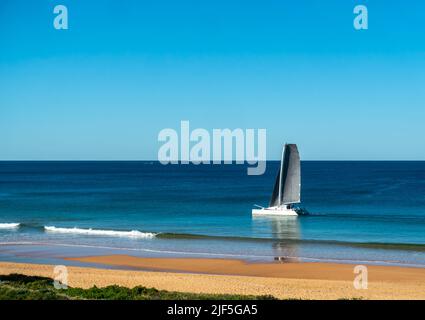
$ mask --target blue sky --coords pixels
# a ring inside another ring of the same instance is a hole
[[[298,143],[303,160],[388,159],[425,160],[425,3],[421,1],[346,1],[334,0],[270,1],[209,1],[129,1],[0,0],[0,160],[83,159],[156,159],[159,146],[157,135],[162,128],[179,128],[180,120],[189,120],[192,128],[267,128],[268,159],[279,159],[281,145],[284,141]],[[369,11],[369,30],[355,31],[353,27],[353,9],[356,4],[367,4]],[[58,4],[67,5],[69,12],[69,30],[54,30],[53,25],[53,7]]]

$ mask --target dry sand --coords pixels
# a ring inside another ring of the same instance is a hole
[[[315,263],[248,263],[237,260],[211,259],[197,259],[143,258],[120,255],[77,258],[70,259],[85,262],[136,268],[156,271],[137,271],[102,269],[83,267],[68,267],[69,275],[69,286],[87,288],[94,285],[101,287],[113,284],[130,287],[138,285],[173,291],[205,293],[249,294],[256,295],[269,294],[282,299],[292,298],[311,299],[348,299],[352,298],[373,299],[425,299],[425,269],[419,268],[390,267],[384,266],[368,266],[368,289],[356,290],[353,285],[354,275],[354,266],[345,264]],[[24,264],[0,262],[0,274],[17,273],[53,277],[53,266],[47,265]]]

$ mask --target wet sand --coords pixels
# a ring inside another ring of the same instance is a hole
[[[182,258],[144,258],[125,255],[110,255],[106,256],[100,256],[69,258],[65,260],[73,260],[88,263],[95,263],[113,266],[121,266],[137,268],[146,270],[197,273],[225,275],[234,275],[296,279],[340,280],[353,281],[354,277],[354,265],[346,264],[324,263],[298,263],[294,262],[286,263],[279,262],[269,263],[250,263],[242,260],[230,259],[204,259]],[[425,280],[425,269],[421,268],[411,268],[387,266],[367,266],[368,269],[369,281],[389,281],[402,282],[406,281],[415,282],[419,279]]]
[[[354,298],[371,299],[425,299],[425,268],[410,268],[387,266],[368,266],[368,289],[355,289],[353,283],[355,277],[353,265],[343,264],[319,263],[249,263],[237,260],[215,259],[157,258],[144,258],[121,255],[85,257],[67,259],[88,263],[98,263],[109,266],[140,269],[135,271],[103,269],[83,267],[68,267],[69,275],[69,286],[87,288],[94,285],[101,287],[114,284],[123,286],[132,287],[139,285],[172,291],[203,293],[216,293],[260,295],[269,294],[281,299],[350,299]],[[47,265],[24,264],[0,262],[0,274],[18,273],[53,277],[53,266]]]

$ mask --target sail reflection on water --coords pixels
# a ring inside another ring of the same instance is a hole
[[[300,231],[299,220],[297,217],[293,217],[287,216],[288,217],[270,216],[265,217],[259,216],[255,216],[252,221],[254,225],[260,226],[264,229],[265,227],[269,229],[274,241],[272,245],[275,256],[275,260],[284,262],[297,261],[299,241],[301,237]]]

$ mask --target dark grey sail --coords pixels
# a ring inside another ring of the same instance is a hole
[[[296,144],[286,144],[282,153],[281,163],[278,172],[269,206],[271,207],[284,205],[288,204],[299,203],[300,201],[301,173],[299,153]]]
[[[280,204],[279,198],[280,180],[280,167],[279,169],[276,178],[276,179],[272,195],[269,205],[269,207],[273,207],[281,205]]]

